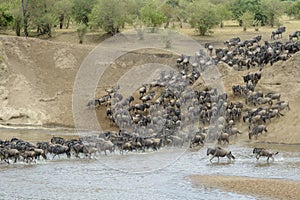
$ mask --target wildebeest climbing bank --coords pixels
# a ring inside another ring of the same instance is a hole
[[[27,1],[1,2],[0,7],[0,109],[0,166],[1,178],[0,195],[3,199],[197,199],[297,199],[300,195],[299,191],[300,171],[299,131],[300,93],[300,45],[299,1],[272,1],[264,0],[246,1],[226,0],[222,1],[204,0],[187,1],[93,0],[55,0]]]

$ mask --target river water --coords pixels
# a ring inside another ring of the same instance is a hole
[[[120,155],[117,151],[106,156],[98,154],[93,159],[79,159],[63,157],[46,160],[40,160],[35,163],[25,163],[19,162],[11,164],[0,163],[0,199],[114,199],[156,199],[168,199],[172,200],[191,199],[237,199],[241,200],[256,199],[256,197],[237,194],[205,187],[194,187],[188,177],[193,174],[242,176],[262,178],[274,178],[300,181],[300,146],[270,145],[264,147],[280,152],[273,161],[267,163],[265,157],[257,161],[252,153],[253,146],[246,144],[234,144],[224,148],[230,149],[236,158],[234,162],[227,162],[227,158],[220,158],[220,163],[217,163],[217,159],[210,163],[210,157],[206,156],[206,147],[202,148],[197,151],[191,151],[185,148],[163,148],[156,152],[135,153],[131,152],[125,155]],[[39,141],[47,141],[54,135],[62,135],[66,137],[76,137],[76,134],[66,131],[46,130],[15,130],[1,129],[1,139],[8,139],[14,136],[34,142]],[[264,145],[255,145],[262,147]]]

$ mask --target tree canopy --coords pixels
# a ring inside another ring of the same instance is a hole
[[[201,36],[211,32],[212,28],[219,24],[222,28],[224,20],[233,19],[238,21],[240,26],[247,27],[257,24],[274,26],[279,24],[279,17],[285,13],[300,20],[300,1],[276,0],[167,0],[163,1],[159,0],[60,0],[0,0],[0,29],[12,28],[18,36],[38,35],[45,34],[51,37],[53,27],[65,28],[69,28],[70,24],[76,29],[82,30],[84,26],[88,30],[100,28],[106,32],[113,35],[119,32],[127,25],[152,27],[153,32],[158,27],[168,28],[171,24],[174,27],[182,28],[184,23],[189,23]]]

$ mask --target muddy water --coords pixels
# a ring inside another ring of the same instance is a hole
[[[31,164],[21,163],[12,164],[8,165],[3,163],[0,164],[0,199],[114,199],[198,199],[237,199],[241,200],[256,199],[256,197],[243,195],[217,190],[210,188],[193,187],[188,177],[189,175],[198,174],[204,174],[242,176],[265,178],[275,178],[300,181],[300,146],[269,145],[268,148],[280,152],[275,158],[274,162],[267,163],[264,158],[258,161],[252,156],[252,146],[238,144],[228,146],[236,157],[234,162],[228,163],[226,158],[221,158],[219,163],[210,163],[209,159],[206,155],[206,148],[192,152],[183,148],[165,148],[158,151],[160,152],[132,153],[123,156],[116,152],[107,156],[99,155],[92,159],[68,159],[64,157],[56,158],[48,160],[41,160]],[[48,140],[53,134],[62,135],[68,137],[76,137],[71,132],[63,131],[24,130],[20,132],[15,130],[1,130],[1,140],[4,135],[8,138],[15,136],[20,138],[25,137],[30,138],[34,141],[40,141],[40,138]]]

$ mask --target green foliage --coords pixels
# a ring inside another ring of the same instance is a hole
[[[53,3],[54,5],[54,0],[30,0],[28,6],[28,11],[31,22],[31,28],[36,28],[38,34],[47,34],[50,38],[52,35],[52,28],[53,26],[56,22],[57,18],[55,17]]]
[[[217,4],[216,6],[216,10],[218,17],[219,15],[220,21],[220,27],[223,28],[223,22],[224,20],[228,20],[232,18],[232,13],[228,7],[228,4]]]
[[[127,23],[135,25],[138,21],[138,23],[141,21],[140,18],[141,15],[140,12],[145,3],[144,0],[126,0],[125,11],[126,9],[126,21]]]
[[[88,30],[88,27],[84,24],[79,24],[77,30],[78,37],[79,39],[79,43],[82,44],[85,36]]]
[[[13,22],[13,18],[12,13],[9,12],[9,8],[7,4],[0,4],[0,27],[1,29],[5,29]]]
[[[61,1],[56,1],[54,4],[54,13],[56,17],[59,21],[60,30],[61,28],[62,30],[63,25],[66,25],[66,28],[68,28],[72,12],[72,5],[73,7],[71,0],[59,0]]]
[[[141,17],[142,23],[143,21],[145,25],[152,28],[152,32],[153,32],[157,29],[156,28],[162,25],[162,23],[166,22],[167,18],[163,13],[162,11],[158,10],[157,6],[153,0],[148,0],[141,10]]]
[[[269,24],[272,28],[275,24],[275,23],[279,21],[279,17],[284,13],[283,4],[278,0],[263,0],[262,3],[262,8],[264,11],[267,17],[267,24]]]
[[[240,19],[242,22],[243,31],[246,31],[248,27],[253,25],[255,20],[254,18],[254,14],[248,11],[246,11],[240,18]]]
[[[263,26],[266,23],[267,17],[265,14],[264,10],[262,8],[261,4],[261,0],[233,0],[232,4],[231,2],[230,10],[232,11],[234,19],[238,20],[240,25],[242,26],[241,16],[247,11],[248,11],[254,14],[254,19],[256,20],[260,20]]]
[[[73,5],[72,8],[72,14],[73,16],[75,21],[79,24],[83,23],[84,24],[87,26],[88,26],[89,20],[89,16],[91,13],[94,6],[96,5],[97,1],[98,0],[72,0]]]
[[[37,30],[37,34],[47,34],[51,37],[53,27],[59,24],[59,28],[68,28],[71,20],[76,22],[77,27],[81,29],[83,24],[89,28],[101,28],[105,31],[113,35],[117,33],[127,24],[133,25],[142,37],[144,26],[152,27],[151,31],[154,31],[163,24],[166,29],[170,26],[174,27],[179,23],[180,28],[186,21],[202,35],[208,34],[214,26],[220,24],[222,26],[224,20],[235,18],[245,30],[250,26],[254,25],[256,29],[267,24],[274,26],[280,24],[279,17],[285,12],[290,16],[300,19],[300,0],[167,0],[163,1],[159,0],[61,0],[0,0],[0,29],[13,28],[19,37],[23,29],[25,36],[28,30]]]
[[[298,2],[292,3],[291,2],[290,7],[288,7],[287,12],[288,16],[293,17],[297,18],[295,19],[300,19],[300,1],[296,1]]]
[[[204,35],[212,29],[215,25],[219,24],[220,20],[219,16],[217,15],[217,11],[215,6],[209,2],[205,2],[201,1],[201,2],[194,3],[189,5],[188,10],[190,13],[190,21],[189,21],[192,27],[193,27],[198,31],[200,35]]]
[[[164,28],[168,28],[169,24],[171,21],[175,21],[176,19],[176,17],[177,9],[170,4],[166,4],[168,3],[164,4],[160,7],[160,10],[166,18],[166,23],[164,27]]]
[[[92,28],[101,27],[103,30],[112,35],[118,33],[124,24],[126,20],[126,11],[124,10],[125,4],[125,2],[121,2],[118,0],[99,0],[97,5],[92,11],[91,16],[90,14],[91,22],[90,24]]]

